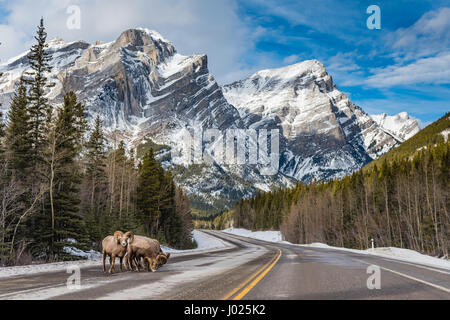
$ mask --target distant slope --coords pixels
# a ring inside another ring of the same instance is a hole
[[[363,168],[366,169],[371,168],[375,165],[381,164],[384,160],[392,160],[397,158],[412,157],[419,150],[429,145],[434,145],[447,139],[446,134],[450,127],[450,112],[447,112],[445,115],[422,130],[401,144],[401,145],[382,156],[378,159],[371,162]]]
[[[390,116],[385,113],[374,115],[370,115],[373,120],[386,132],[391,135],[397,140],[403,142],[413,136],[420,131],[420,127],[417,120],[409,116],[408,112],[402,112],[395,115]]]

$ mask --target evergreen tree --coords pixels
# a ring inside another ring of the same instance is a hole
[[[51,118],[52,112],[52,107],[45,96],[45,91],[49,86],[46,74],[52,70],[52,68],[49,63],[51,56],[46,49],[48,46],[46,43],[47,34],[45,30],[43,18],[41,18],[35,38],[37,43],[31,47],[30,52],[27,57],[32,71],[27,73],[27,77],[25,80],[29,87],[29,104],[28,108],[30,117],[31,134],[30,137],[33,149],[32,156],[32,162],[36,169],[39,164],[41,155],[41,150],[45,133],[46,121]]]
[[[85,164],[86,164],[84,184],[85,193],[87,193],[87,200],[84,205],[85,215],[87,222],[88,233],[91,241],[99,243],[103,236],[109,232],[111,227],[108,222],[107,211],[107,200],[106,196],[108,187],[107,183],[106,164],[105,138],[103,134],[101,121],[98,115],[86,146],[87,151]]]
[[[82,174],[77,159],[82,147],[81,142],[85,129],[84,108],[82,104],[77,102],[76,94],[69,92],[64,97],[63,106],[58,110],[56,118],[49,122],[44,152],[45,174],[49,188],[44,205],[44,209],[39,220],[39,231],[34,235],[50,260],[61,259],[72,259],[70,255],[64,252],[63,247],[72,245],[68,239],[76,239],[78,247],[83,248],[87,241],[85,222],[79,214],[80,197],[79,199],[80,186],[82,182]]]
[[[95,121],[94,128],[91,133],[87,146],[86,163],[86,177],[90,191],[90,210],[94,210],[97,203],[96,195],[100,191],[104,191],[103,188],[106,183],[106,167],[105,160],[106,162],[105,140],[102,129],[101,121],[99,116],[97,116]]]
[[[10,168],[14,170],[17,176],[25,182],[30,172],[32,147],[30,136],[30,117],[28,111],[28,101],[26,88],[22,77],[19,83],[19,85],[12,99],[8,116],[9,122],[6,131],[6,143],[8,151],[9,163]]]
[[[160,210],[161,215],[160,222],[161,227],[162,231],[163,240],[168,244],[174,247],[179,248],[183,246],[183,234],[181,217],[176,211],[175,198],[176,194],[176,188],[172,178],[171,172],[167,171],[162,177],[161,185]]]
[[[158,164],[153,154],[153,149],[151,149],[144,155],[142,165],[139,172],[137,195],[137,208],[139,211],[139,215],[144,227],[145,232],[152,237],[156,237],[158,228],[158,222],[160,215],[159,209],[160,193],[160,184]]]

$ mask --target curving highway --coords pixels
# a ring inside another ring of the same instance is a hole
[[[179,253],[174,253],[167,264],[154,273],[144,272],[129,272],[110,274],[104,274],[101,269],[101,262],[97,265],[80,268],[81,284],[80,288],[68,288],[66,284],[69,275],[65,270],[17,276],[0,279],[0,300],[9,299],[144,299],[216,300],[223,299],[230,300],[307,299],[450,299],[450,271],[396,260],[329,249],[302,247],[286,244],[271,243],[215,231],[205,231],[209,236],[219,238],[227,245],[223,248]]]

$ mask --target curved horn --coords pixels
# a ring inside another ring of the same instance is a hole
[[[131,231],[127,231],[129,232],[126,232],[124,236],[128,238],[128,243],[132,243],[134,240],[134,233]]]
[[[114,231],[114,236],[113,234],[115,242],[119,243],[119,237],[120,239],[123,235],[124,234],[120,231],[116,231],[115,233]]]
[[[161,255],[159,255],[159,261],[158,261],[160,265],[166,264],[167,262],[167,256],[163,254]]]

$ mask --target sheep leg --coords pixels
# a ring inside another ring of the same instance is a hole
[[[107,255],[105,251],[103,249],[103,272],[106,272],[106,265],[105,267],[106,259],[106,255]]]
[[[127,256],[127,262],[129,266],[131,271],[135,271],[134,254],[130,254],[130,252]]]
[[[143,268],[145,268],[148,272],[149,270],[149,266],[148,261],[146,257],[143,257]]]
[[[120,272],[123,272],[122,266],[123,262],[123,257],[120,257]]]
[[[128,253],[126,253],[123,258],[124,260],[124,266],[126,271],[129,271],[129,266],[128,261],[127,257],[128,259]]]
[[[153,262],[155,261],[150,258],[151,257],[146,257],[146,258],[148,262],[148,266],[147,271],[155,272],[156,270],[155,266],[154,265],[155,263]]]
[[[131,258],[131,262],[130,262],[137,271],[140,271],[140,264],[138,262],[138,257],[135,255],[134,254]]]
[[[140,257],[137,257],[136,255],[135,260],[136,261],[134,261],[136,265],[138,272],[140,272],[140,266],[141,268],[140,261]]]
[[[115,256],[116,255],[112,254],[111,258],[110,273],[114,273],[115,269]]]

